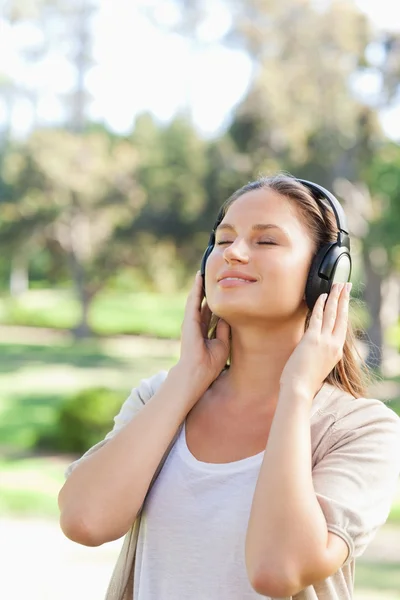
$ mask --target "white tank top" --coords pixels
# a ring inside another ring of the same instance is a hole
[[[253,600],[266,597],[255,593],[248,580],[245,564],[245,539],[253,496],[264,452],[238,461],[224,464],[215,464],[198,461],[190,452],[186,443],[185,424],[146,500],[142,516],[137,548],[134,579],[134,600]]]

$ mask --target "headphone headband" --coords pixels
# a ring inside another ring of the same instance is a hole
[[[325,188],[313,182],[297,178],[293,179],[302,184],[317,196],[326,199],[330,205],[334,213],[339,232],[338,237],[339,246],[343,240],[348,238],[349,233],[346,216],[341,205],[334,195]],[[219,212],[210,236],[209,245],[213,244],[215,241],[215,233],[218,226],[222,222],[224,209],[222,207]],[[341,232],[346,235],[342,237]]]
[[[343,232],[348,235],[349,231],[348,232],[347,220],[343,209],[341,205],[338,201],[333,194],[323,187],[318,184],[305,180],[296,178],[296,182],[297,181],[301,183],[307,187],[318,196],[321,196],[327,200],[332,208],[335,215],[336,220],[339,231]]]
[[[306,284],[305,297],[308,306],[311,311],[321,293],[329,293],[334,282],[346,282],[350,280],[352,262],[350,252],[350,238],[348,232],[347,222],[344,211],[338,200],[327,190],[318,184],[302,179],[292,178],[302,184],[311,191],[315,199],[323,197],[329,204],[334,213],[338,230],[336,241],[324,243],[318,250],[311,264]],[[224,216],[224,209],[221,207],[211,232],[207,248],[203,255],[200,270],[203,277],[203,288],[205,293],[204,280],[207,260],[214,247],[216,229],[222,221]]]

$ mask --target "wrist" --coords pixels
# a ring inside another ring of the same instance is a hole
[[[200,371],[200,369],[196,370],[190,368],[184,364],[179,362],[170,369],[167,378],[172,381],[174,385],[181,395],[186,398],[189,403],[196,402],[199,398],[206,390],[208,386],[205,382],[205,377]]]
[[[313,392],[300,382],[282,383],[281,382],[279,390],[279,399],[283,398],[288,400],[291,403],[298,402],[310,405],[315,395]]]

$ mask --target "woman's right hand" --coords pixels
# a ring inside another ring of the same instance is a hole
[[[187,299],[181,331],[181,351],[178,366],[183,369],[190,379],[192,383],[206,390],[219,375],[225,366],[230,350],[230,327],[226,321],[219,319],[216,331],[216,338],[212,340],[208,339],[208,330],[212,313],[205,300],[202,306],[204,296],[202,275],[197,271],[194,283]]]

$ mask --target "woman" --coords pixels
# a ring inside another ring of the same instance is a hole
[[[61,528],[69,538],[81,544],[97,546],[128,533],[106,598],[117,600],[208,600],[270,598],[344,600],[352,598],[355,558],[362,554],[378,528],[387,520],[400,469],[400,418],[380,401],[366,398],[360,363],[355,360],[351,327],[348,320],[350,285],[334,284],[327,299],[322,293],[310,311],[305,293],[308,274],[319,247],[337,238],[337,225],[331,209],[300,182],[283,174],[246,185],[227,201],[205,269],[206,303],[201,274],[197,274],[185,308],[179,361],[168,373],[163,372],[141,382],[124,404],[108,436],[68,468],[68,479],[60,492]]]

